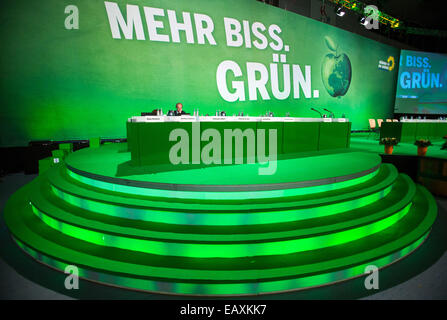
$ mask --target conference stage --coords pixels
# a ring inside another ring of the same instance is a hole
[[[253,0],[202,1],[80,1],[70,5],[57,0],[45,0],[33,5],[17,0],[2,10],[9,28],[2,28],[2,60],[0,147],[8,152],[7,164],[38,176],[9,197],[3,215],[12,241],[36,261],[71,276],[111,286],[159,294],[204,297],[225,297],[266,295],[325,286],[362,276],[361,297],[375,293],[367,281],[380,270],[414,253],[427,240],[440,241],[430,235],[439,210],[433,195],[447,195],[447,156],[442,145],[447,128],[447,56],[433,52],[407,51],[389,41],[377,41],[378,34],[368,37],[336,27],[339,11],[348,9],[358,30],[358,17],[365,27],[365,2],[329,1],[315,11],[315,1],[307,1],[312,12],[326,13],[325,4],[337,6],[332,21],[307,17]],[[390,32],[399,31],[399,21],[381,19]],[[70,285],[60,282],[64,294],[74,295]],[[394,154],[384,154],[384,145],[394,150]],[[409,266],[414,274],[423,268]]]
[[[257,295],[303,289],[330,284],[364,275],[366,266],[385,267],[403,258],[418,248],[428,236],[437,214],[437,208],[433,197],[424,187],[417,185],[407,176],[399,173],[393,165],[382,163],[380,155],[343,148],[301,152],[276,160],[276,172],[268,175],[258,174],[265,162],[213,165],[178,165],[156,164],[134,166],[128,143],[115,143],[70,152],[65,160],[43,172],[37,178],[14,194],[5,207],[5,220],[15,242],[37,261],[62,271],[69,265],[77,265],[81,277],[95,282],[132,289],[169,294],[211,296]]]

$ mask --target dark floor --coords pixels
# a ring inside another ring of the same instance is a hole
[[[402,260],[380,271],[380,290],[366,290],[364,286],[364,277],[329,286],[307,290],[273,295],[267,295],[249,298],[268,299],[447,299],[447,257],[446,253],[447,245],[447,199],[437,198],[439,213],[429,238],[414,253]],[[12,174],[0,179],[0,208],[1,212],[0,227],[0,299],[150,299],[181,299],[179,297],[151,294],[109,287],[81,280],[79,290],[67,290],[64,286],[65,275],[38,263],[24,253],[13,243],[3,220],[3,208],[8,198],[19,188],[33,179],[36,175]]]

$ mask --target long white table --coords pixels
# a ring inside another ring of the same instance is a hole
[[[345,118],[315,118],[293,117],[244,117],[222,116],[200,116],[196,117],[192,116],[134,116],[130,118],[129,117],[128,122],[156,122],[193,122],[197,121],[204,122],[349,122],[349,119]]]
[[[187,132],[189,137],[193,137],[192,128],[194,123],[198,124],[199,138],[206,129],[216,129],[223,138],[225,130],[229,129],[233,130],[237,129],[244,130],[248,129],[256,131],[260,130],[275,130],[277,139],[277,154],[282,155],[313,151],[344,148],[348,148],[350,143],[350,134],[351,124],[347,118],[305,118],[283,117],[224,117],[212,116],[208,117],[180,116],[169,117],[165,116],[139,116],[130,118],[127,122],[127,134],[129,150],[131,154],[131,161],[134,166],[157,164],[167,164],[169,160],[168,156],[173,142],[169,140],[170,133],[176,129],[182,129]],[[203,140],[200,144],[207,144]]]

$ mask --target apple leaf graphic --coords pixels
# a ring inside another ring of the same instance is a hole
[[[338,46],[329,36],[325,36],[325,38],[324,39],[326,44],[329,49],[335,52],[337,51]]]

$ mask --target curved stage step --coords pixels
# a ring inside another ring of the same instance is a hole
[[[78,266],[81,276],[90,280],[134,289],[173,294],[196,295],[250,295],[300,289],[328,284],[362,275],[366,266],[372,264],[381,268],[400,259],[417,248],[427,236],[436,217],[436,204],[432,196],[422,187],[414,184],[410,178],[397,172],[393,166],[384,164],[372,171],[362,170],[360,176],[353,175],[350,180],[365,178],[340,188],[322,188],[320,192],[307,193],[302,190],[279,197],[238,200],[228,199],[210,200],[202,197],[174,199],[163,195],[138,195],[112,191],[82,181],[70,174],[72,168],[60,164],[40,176],[13,195],[5,207],[5,220],[16,242],[27,252],[39,261],[61,270],[70,264]],[[313,187],[311,179],[306,185],[297,186],[302,189]],[[356,158],[356,152],[344,156]],[[246,191],[236,188],[234,193]],[[231,193],[230,184],[225,192]],[[200,195],[206,191],[195,191]],[[330,176],[326,181],[333,181]]]
[[[132,197],[128,194],[106,191],[83,184],[67,176],[66,171],[62,166],[59,173],[53,170],[49,174],[49,179],[54,193],[65,201],[82,208],[91,209],[96,212],[117,217],[162,223],[196,225],[231,225],[236,226],[254,224],[287,222],[325,216],[342,212],[349,208],[356,208],[372,203],[381,199],[390,192],[391,186],[398,174],[394,166],[385,164],[378,169],[376,175],[367,180],[356,185],[336,190],[322,192],[310,195],[293,196],[271,199],[267,198],[263,201],[256,199],[210,201],[197,199],[193,201],[171,197]],[[281,215],[280,209],[293,210],[296,214],[287,213]],[[271,215],[271,211],[277,211],[275,215]]]
[[[380,201],[336,215],[333,219],[315,219],[299,220],[294,223],[291,231],[291,223],[285,224],[265,224],[258,226],[250,232],[245,228],[239,228],[232,226],[226,226],[210,229],[198,228],[192,225],[178,226],[168,232],[161,231],[156,224],[131,220],[124,224],[122,219],[109,219],[103,215],[68,204],[53,194],[49,186],[42,182],[34,186],[36,192],[31,193],[30,200],[36,213],[40,218],[53,219],[59,224],[66,224],[107,234],[120,234],[124,236],[128,235],[138,238],[149,238],[154,239],[211,242],[231,242],[268,239],[275,239],[297,237],[308,237],[314,234],[323,234],[356,227],[376,222],[393,215],[397,212],[404,210],[415,194],[415,185],[408,181],[409,177],[401,176],[396,181],[394,185],[395,191],[391,192]]]

